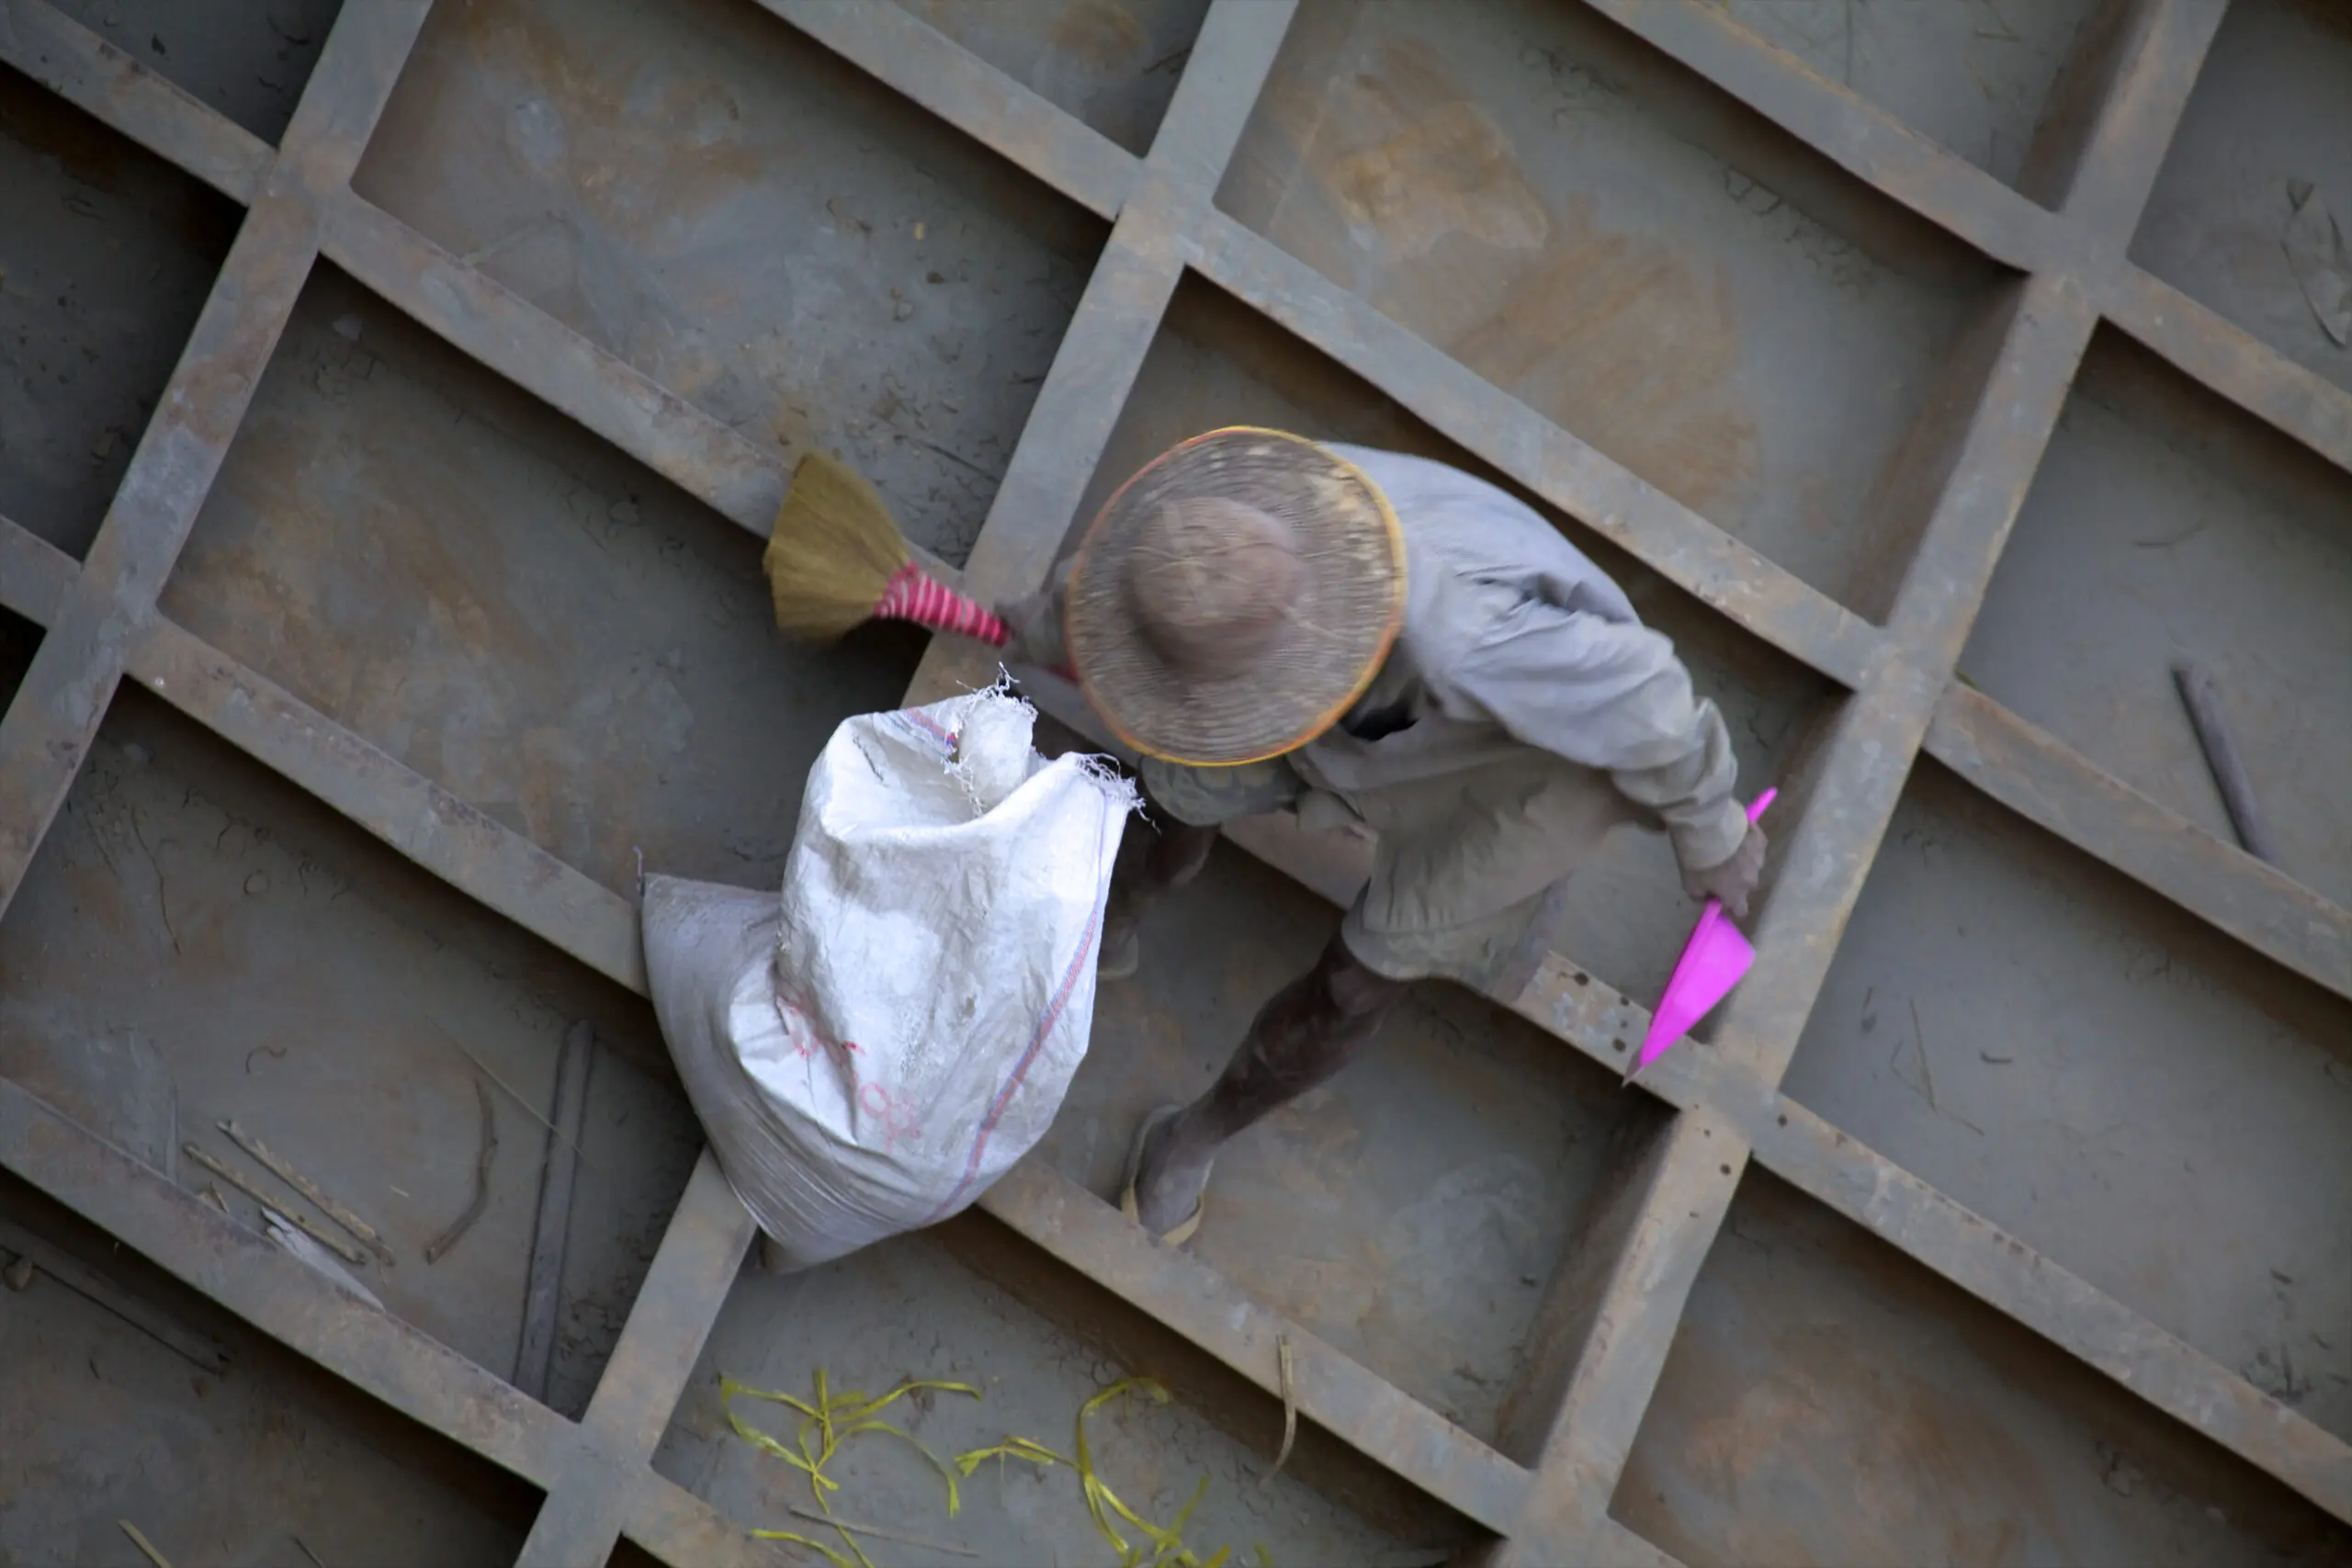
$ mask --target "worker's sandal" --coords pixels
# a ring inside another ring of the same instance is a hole
[[[1146,1145],[1153,1130],[1182,1112],[1183,1106],[1171,1104],[1159,1107],[1145,1117],[1134,1139],[1126,1164],[1120,1201],[1121,1212],[1131,1221],[1141,1224],[1136,1188]],[[1155,1239],[1170,1247],[1182,1247],[1196,1234],[1202,1222],[1205,1191],[1196,1201],[1188,1216]]]
[[[1140,952],[1139,931],[1132,922],[1105,926],[1098,960],[1097,976],[1099,980],[1121,980],[1133,976],[1139,968]]]

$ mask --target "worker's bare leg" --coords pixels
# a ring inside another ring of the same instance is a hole
[[[1362,965],[1336,934],[1313,970],[1288,985],[1263,1006],[1215,1087],[1154,1132],[1144,1150],[1136,1183],[1138,1219],[1152,1235],[1163,1235],[1189,1217],[1204,1186],[1216,1152],[1227,1138],[1333,1076],[1360,1052],[1408,987]]]
[[[1113,977],[1134,972],[1138,950],[1137,926],[1143,914],[1170,891],[1191,881],[1203,868],[1219,833],[1216,827],[1196,827],[1181,822],[1159,808],[1151,813],[1153,826],[1134,825],[1123,842],[1106,907],[1101,950],[1102,973]]]

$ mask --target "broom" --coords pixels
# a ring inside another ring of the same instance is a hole
[[[1008,626],[984,606],[939,582],[917,565],[884,500],[864,477],[837,458],[813,450],[800,460],[763,556],[777,624],[787,634],[812,641],[834,641],[870,618],[896,618],[1002,647],[1012,639]]]

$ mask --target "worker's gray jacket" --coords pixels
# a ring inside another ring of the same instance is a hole
[[[1708,868],[1730,859],[1747,831],[1746,816],[1732,797],[1736,771],[1725,727],[1713,703],[1699,699],[1668,637],[1641,625],[1623,592],[1534,510],[1489,483],[1432,460],[1329,442],[1327,448],[1359,467],[1386,495],[1401,525],[1409,572],[1404,623],[1391,656],[1365,696],[1339,726],[1295,753],[1303,774],[1342,795],[1473,769],[1527,746],[1605,773],[1622,795],[1663,820],[1685,868]]]
[[[1341,800],[1480,770],[1538,749],[1607,777],[1622,795],[1662,822],[1685,869],[1707,869],[1731,858],[1747,832],[1746,816],[1731,797],[1736,771],[1724,725],[1713,702],[1700,701],[1668,637],[1641,625],[1623,592],[1535,511],[1489,483],[1429,459],[1327,442],[1327,448],[1356,465],[1385,492],[1399,521],[1408,563],[1405,620],[1391,653],[1367,693],[1339,724],[1287,758],[1312,788]],[[1047,637],[1058,644],[1067,575],[1046,599]],[[1048,665],[1067,663],[1065,651],[1036,649]]]

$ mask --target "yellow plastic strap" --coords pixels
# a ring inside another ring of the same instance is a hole
[[[822,1554],[839,1568],[858,1568],[857,1564],[839,1551],[814,1540],[794,1532],[778,1529],[753,1529],[748,1532],[753,1539],[787,1541],[810,1548]]]

